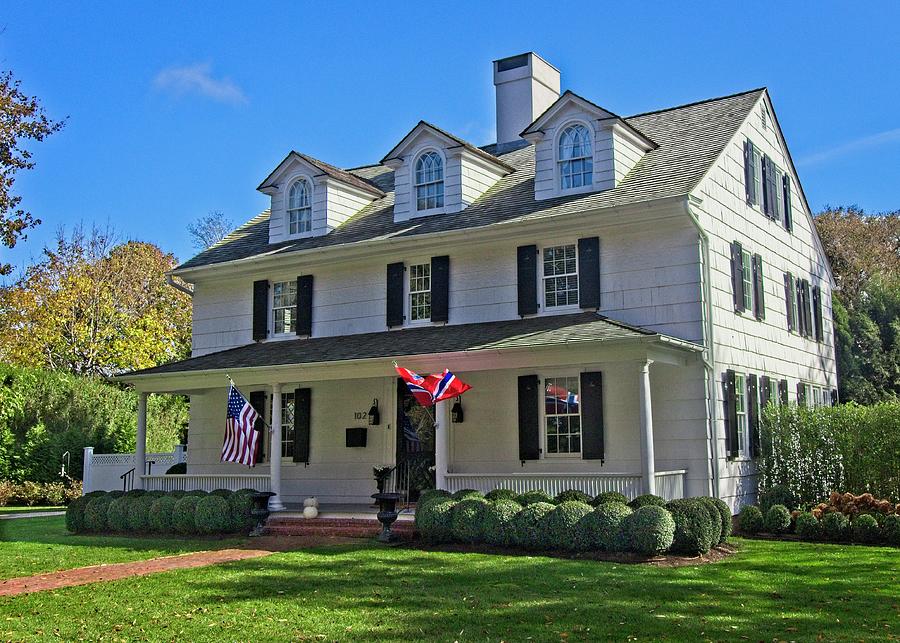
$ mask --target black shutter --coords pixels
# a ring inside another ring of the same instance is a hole
[[[539,407],[540,403],[540,392],[539,379],[537,375],[518,376],[518,420],[519,442],[519,457],[522,462],[529,460],[536,460],[540,458]]]
[[[523,316],[537,313],[538,308],[537,293],[537,245],[532,245],[517,247],[517,274],[518,296],[518,315]]]
[[[753,161],[753,144],[748,138],[744,143],[744,158],[745,190],[747,203],[752,205],[757,203],[757,196],[755,192],[755,169]]]
[[[311,389],[307,388],[299,388],[294,390],[294,437],[293,462],[301,462],[309,464],[311,412]]]
[[[600,307],[600,269],[599,246],[599,237],[578,239],[578,267],[579,289],[579,304],[581,309],[595,309]]]
[[[783,198],[784,204],[784,226],[790,233],[793,229],[791,202],[791,179],[787,174],[783,174],[783,190],[784,194]]]
[[[735,241],[731,245],[732,280],[733,286],[734,305],[737,312],[744,311],[744,293],[742,247],[740,243]]]
[[[802,280],[803,300],[804,332],[805,337],[813,337],[813,329],[811,309],[811,300],[810,285],[808,280]]]
[[[762,201],[762,208],[765,215],[769,217],[771,216],[772,201],[771,194],[769,190],[769,185],[768,178],[769,172],[768,157],[764,155],[761,162],[762,178],[761,183],[763,192]]]
[[[765,319],[764,281],[763,274],[763,263],[760,255],[756,254],[752,258],[752,270],[754,291],[753,295],[754,313],[757,320]]]
[[[449,322],[449,256],[444,255],[431,258],[431,322]]]
[[[785,379],[779,381],[778,387],[779,391],[780,403],[783,405],[787,405],[789,401],[788,392],[788,381]]]
[[[796,326],[798,333],[802,336],[806,336],[806,329],[805,325],[806,321],[806,316],[804,310],[803,283],[801,279],[795,277],[795,295],[797,303],[798,311]]]
[[[812,299],[814,320],[815,338],[818,343],[824,340],[824,332],[822,304],[821,290],[819,286],[814,286],[812,289]]]
[[[258,280],[253,282],[253,301],[252,312],[253,316],[252,327],[252,337],[254,341],[258,341],[266,339],[268,335],[268,304],[269,282],[266,280]]]
[[[774,161],[770,158],[766,157],[766,177],[768,200],[768,209],[767,213],[770,218],[774,220],[778,217],[776,186],[778,185],[778,173]]]
[[[305,275],[297,278],[296,287],[296,334],[299,336],[311,336],[312,332],[312,309],[313,287],[313,275]]]
[[[605,457],[602,386],[602,372],[583,372],[580,377],[580,394],[582,425],[582,459],[589,459],[600,460],[602,465]]]
[[[770,400],[770,393],[771,377],[764,375],[759,378],[760,400],[760,408],[763,409],[767,406]]]
[[[387,264],[386,316],[386,323],[389,328],[403,325],[404,315],[404,274],[405,268],[402,262]]]
[[[838,389],[832,389],[831,392],[831,405],[834,406],[838,404],[839,400],[839,398]]]
[[[747,409],[748,416],[749,442],[750,457],[755,459],[759,454],[759,433],[760,411],[757,377],[754,373],[747,376],[747,382],[749,401]]]
[[[794,319],[792,302],[793,296],[793,276],[789,273],[784,273],[785,302],[786,306],[787,326],[789,331],[795,330],[796,320]]]
[[[805,406],[806,402],[806,391],[805,387],[803,383],[798,381],[796,386],[797,398],[797,402],[798,406]]]
[[[728,458],[733,458],[737,457],[739,453],[739,449],[737,429],[737,418],[735,389],[736,375],[734,370],[729,369],[726,373],[725,386],[726,420],[727,420],[726,433],[726,450]]]
[[[254,430],[259,433],[257,443],[256,463],[264,462],[265,452],[265,438],[266,434],[264,416],[265,418],[265,406],[267,395],[266,391],[250,391],[248,397],[248,401],[253,408],[259,415],[254,425]]]

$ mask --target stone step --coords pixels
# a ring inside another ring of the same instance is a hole
[[[308,519],[296,517],[280,516],[271,516],[268,520],[264,529],[265,535],[283,535],[288,536],[311,535],[327,535],[351,537],[373,537],[381,532],[381,524],[374,519],[336,518],[322,518]],[[395,522],[392,526],[392,531],[402,538],[411,539],[415,533],[415,527],[412,521],[405,520]]]

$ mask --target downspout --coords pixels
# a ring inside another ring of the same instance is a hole
[[[713,310],[712,300],[709,238],[702,226],[698,217],[692,206],[692,200],[699,201],[696,197],[688,196],[684,203],[687,215],[697,231],[700,242],[702,269],[701,295],[705,327],[704,331],[706,350],[701,354],[707,377],[707,395],[708,407],[707,438],[712,447],[711,459],[707,458],[708,479],[711,487],[709,495],[713,497],[719,497],[720,462],[718,441],[716,431],[718,416],[718,406],[716,402],[717,381],[716,375]]]
[[[193,290],[181,284],[174,281],[174,276],[170,273],[166,273],[166,284],[187,295],[191,298],[193,295]]]

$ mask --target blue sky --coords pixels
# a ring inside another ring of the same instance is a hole
[[[378,161],[419,119],[426,119],[476,144],[491,143],[495,126],[491,60],[533,49],[562,70],[562,85],[623,116],[768,85],[811,206],[854,203],[870,211],[900,210],[900,3],[615,3],[416,3],[298,3],[176,2],[44,3],[5,0],[0,18],[0,68],[13,70],[27,92],[38,95],[52,117],[69,117],[66,129],[34,148],[38,168],[20,175],[16,187],[28,207],[45,222],[12,252],[2,249],[4,259],[21,265],[37,255],[59,226],[94,222],[115,227],[123,237],[152,241],[184,260],[193,254],[186,226],[210,210],[220,210],[237,223],[248,219],[268,205],[255,187],[292,148],[345,168]]]

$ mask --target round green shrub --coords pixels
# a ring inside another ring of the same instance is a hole
[[[867,514],[863,514],[856,517],[851,524],[852,541],[860,543],[869,544],[877,543],[881,538],[881,531],[876,520],[872,515]]]
[[[704,504],[693,498],[672,500],[665,507],[671,514],[675,524],[674,540],[671,548],[673,552],[692,555],[707,553],[718,537],[717,533],[721,529],[718,514],[714,525],[712,517]]]
[[[839,512],[833,512],[825,515],[821,522],[822,531],[824,536],[827,540],[837,542],[846,541],[849,536],[849,521],[846,516]]]
[[[85,496],[84,497],[91,499],[97,497],[102,496],[107,494],[108,492],[101,490],[96,490],[83,495]]]
[[[544,502],[532,502],[517,513],[513,521],[513,540],[516,545],[528,549],[536,550],[550,548],[546,535],[546,516],[556,507],[552,503]]]
[[[764,526],[763,514],[759,508],[753,505],[745,505],[741,510],[739,516],[739,524],[741,531],[747,534],[756,534],[763,530]]]
[[[488,504],[482,497],[470,497],[459,501],[452,510],[451,529],[453,540],[457,542],[468,543],[478,543],[484,540],[484,511]]]
[[[767,515],[772,506],[777,505],[782,505],[790,509],[796,508],[797,502],[795,495],[784,485],[775,485],[759,494],[759,506],[764,515]]]
[[[124,496],[129,498],[138,497],[145,495],[147,491],[140,489],[132,489],[124,493]]]
[[[500,500],[515,501],[518,494],[513,490],[504,488],[498,488],[488,492],[485,496],[485,498],[490,501],[498,501]]]
[[[78,533],[85,530],[85,508],[92,498],[88,495],[77,498],[70,502],[66,510],[65,520],[67,530],[74,533]]]
[[[194,495],[186,494],[185,496],[177,500],[174,509],[172,521],[175,532],[182,534],[192,534],[197,533],[197,529],[195,521],[195,509],[200,497]]]
[[[717,509],[721,520],[721,532],[719,542],[722,543],[726,542],[727,538],[731,536],[733,529],[733,517],[730,507],[721,498],[709,498]]]
[[[209,495],[206,491],[202,490],[190,490],[192,491],[187,491],[185,495],[187,496],[202,497]]]
[[[645,494],[638,496],[627,504],[634,510],[635,510],[641,507],[650,505],[655,506],[665,507],[666,501],[662,497],[652,494]]]
[[[110,502],[107,511],[107,521],[108,529],[115,532],[128,532],[128,514],[131,498],[125,497],[114,499]]]
[[[515,517],[522,508],[519,504],[512,500],[500,498],[488,503],[483,512],[483,525],[484,541],[490,544],[502,546],[509,546],[513,544],[513,522]]]
[[[417,501],[417,506],[421,506],[428,502],[438,499],[450,498],[451,494],[445,490],[435,489],[427,489],[429,490],[422,491]]]
[[[630,550],[646,555],[656,555],[668,550],[673,545],[676,527],[672,514],[664,508],[653,504],[649,504],[640,507],[622,520],[622,539],[627,545]]]
[[[588,503],[575,500],[561,502],[546,518],[546,524],[547,538],[550,545],[553,549],[575,550],[581,545],[578,536],[578,524],[586,516],[592,512],[592,508]]]
[[[776,504],[771,506],[765,514],[764,519],[764,527],[767,532],[775,534],[779,534],[784,533],[790,530],[791,522],[791,515],[789,510],[784,505]]]
[[[609,491],[607,492],[603,492],[594,497],[591,503],[594,507],[607,503],[619,503],[627,505],[628,501],[627,497],[619,492]]]
[[[231,490],[225,489],[216,489],[209,493],[211,495],[215,495],[223,498],[227,500],[233,493]]]
[[[195,523],[198,531],[203,534],[219,534],[228,532],[232,525],[228,501],[219,495],[212,494],[198,499],[195,511]]]
[[[127,514],[127,524],[130,531],[137,533],[149,531],[150,525],[149,520],[150,508],[156,497],[147,494],[139,497],[129,499]]]
[[[722,518],[718,507],[712,498],[708,497],[697,497],[696,500],[705,507],[710,516],[713,535],[712,544],[714,546],[722,540]]]
[[[882,538],[888,545],[900,546],[900,515],[886,515],[882,525]]]
[[[623,536],[622,526],[623,520],[633,513],[632,509],[624,503],[618,502],[603,502],[581,520],[578,525],[578,549],[592,551],[623,551],[627,549],[627,544]]]
[[[574,501],[586,504],[590,504],[592,502],[592,498],[587,494],[579,490],[572,489],[568,489],[556,495],[553,501],[557,504]]]
[[[457,503],[450,496],[442,499],[434,498],[424,506],[417,506],[415,514],[415,525],[424,541],[432,543],[450,542],[452,538],[452,517],[453,509]]]
[[[153,498],[157,498],[165,496],[167,492],[159,490],[151,490],[153,491],[149,491],[144,495],[146,495]]]
[[[107,513],[109,505],[113,500],[109,495],[103,495],[91,499],[87,504],[84,514],[84,526],[86,531],[95,532],[100,532],[104,531],[108,528],[107,517]]]
[[[819,521],[813,513],[805,512],[797,516],[795,529],[796,533],[801,540],[810,541],[815,541],[821,539],[822,535],[822,529]]]
[[[150,530],[156,533],[169,533],[174,531],[173,521],[175,505],[177,504],[177,498],[170,495],[165,495],[154,499],[150,507],[149,516],[149,524]]]
[[[536,503],[544,503],[553,504],[554,502],[552,496],[541,490],[532,490],[519,495],[514,499],[519,505],[526,506]]]
[[[249,490],[241,490],[232,494],[227,500],[229,506],[230,530],[236,532],[251,529],[255,527],[255,520],[251,514],[254,492]]]
[[[482,493],[476,490],[472,489],[462,489],[454,493],[450,496],[455,500],[462,500],[466,499],[475,498],[480,499],[484,497]]]
[[[120,490],[116,490],[114,491],[106,492],[102,492],[109,496],[112,500],[113,499],[125,496],[125,492]]]
[[[166,493],[168,495],[177,499],[182,497],[186,495],[187,493],[186,491],[182,490],[174,490]]]

